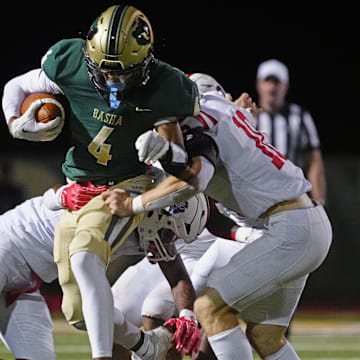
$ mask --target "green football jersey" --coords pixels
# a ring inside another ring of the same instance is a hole
[[[49,49],[42,62],[42,67],[48,77],[58,85],[69,102],[71,110],[71,121],[72,145],[68,151],[62,169],[65,176],[75,181],[103,181],[112,179],[123,180],[136,176],[143,173],[146,165],[138,161],[137,152],[134,145],[138,136],[144,132],[153,128],[155,123],[171,118],[179,119],[191,115],[196,115],[199,110],[198,90],[195,84],[182,72],[161,61],[155,59],[150,68],[150,79],[146,85],[140,87],[124,96],[118,108],[111,108],[109,104],[98,92],[89,78],[83,50],[86,41],[80,39],[68,39],[59,42]]]

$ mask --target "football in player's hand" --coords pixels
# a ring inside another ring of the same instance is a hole
[[[41,106],[36,112],[35,117],[38,122],[45,123],[49,122],[57,117],[62,115],[62,112],[60,108],[54,101],[58,103],[60,102],[55,96],[48,93],[44,93],[38,92],[40,93],[33,93],[27,96],[24,100],[21,107],[21,114],[24,114],[31,104],[38,99],[41,99],[45,102]]]

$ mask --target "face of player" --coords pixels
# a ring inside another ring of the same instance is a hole
[[[113,83],[126,83],[127,77],[129,76],[125,75],[113,74],[108,74],[104,72],[103,74],[106,81]]]
[[[259,102],[261,106],[266,111],[271,111],[275,110],[280,107],[284,104],[288,88],[288,84],[280,81],[274,77],[270,77],[264,80],[259,80],[257,83],[257,90],[259,97]]]
[[[101,69],[101,71],[104,77],[106,83],[109,88],[117,87],[117,90],[121,91],[125,90],[126,87],[129,80],[131,76],[131,72],[121,71],[112,71]]]

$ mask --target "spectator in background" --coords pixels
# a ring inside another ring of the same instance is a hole
[[[326,182],[324,166],[320,147],[320,143],[316,127],[310,113],[297,104],[289,103],[286,100],[289,84],[289,74],[286,65],[276,59],[271,59],[260,64],[257,71],[256,87],[258,95],[258,104],[264,110],[257,117],[257,128],[268,136],[269,142],[294,163],[302,168],[306,176],[312,185],[312,191],[311,195],[313,199],[324,205],[326,200]]]
[[[7,161],[3,161],[0,165],[0,214],[2,214],[6,211],[12,208],[21,203],[25,200],[25,196],[23,190],[19,185],[15,184],[12,175],[12,168],[11,164]]]

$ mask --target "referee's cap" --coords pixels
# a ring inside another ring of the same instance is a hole
[[[257,71],[257,80],[265,80],[270,77],[274,77],[278,79],[280,82],[287,83],[289,82],[289,74],[288,69],[285,64],[275,59],[272,59],[265,61],[260,64]]]
[[[216,91],[221,96],[225,97],[225,91],[222,86],[218,83],[216,79],[211,76],[207,74],[201,73],[192,73],[187,75],[191,80],[195,82],[199,90],[200,94],[204,94],[204,93]]]

